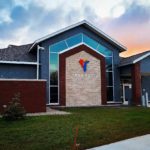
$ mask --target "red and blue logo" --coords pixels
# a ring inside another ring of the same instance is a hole
[[[87,70],[87,64],[90,62],[87,60],[81,59],[80,58],[79,63],[81,66],[84,72],[88,71]]]

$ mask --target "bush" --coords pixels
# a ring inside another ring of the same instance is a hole
[[[5,109],[3,115],[2,115],[5,120],[14,120],[23,119],[25,117],[26,113],[24,107],[21,106],[20,99],[20,93],[14,94],[14,97],[13,97],[11,102],[9,104]]]

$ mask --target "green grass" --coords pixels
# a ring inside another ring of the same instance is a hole
[[[75,132],[75,127],[79,126],[79,132],[77,142],[80,143],[80,149],[84,149],[89,148],[108,143],[114,142],[120,140],[150,133],[150,109],[142,108],[70,108],[65,110],[70,112],[73,114],[64,116],[48,116],[32,117],[28,117],[24,120],[11,122],[7,122],[1,119],[0,120],[0,149],[9,150],[45,150],[43,149],[52,150],[70,150],[73,143],[73,139]]]

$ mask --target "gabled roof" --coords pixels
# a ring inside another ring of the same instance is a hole
[[[36,61],[36,57],[28,51],[31,46],[34,43],[30,44],[29,44],[18,46],[14,45],[10,45],[6,48],[0,49],[0,62],[7,61],[19,61],[30,62],[34,62]]]
[[[121,67],[122,66],[131,65],[129,64],[134,64],[144,59],[149,56],[150,56],[150,50],[144,52],[131,56],[126,58],[122,58],[119,66]]]
[[[35,41],[29,50],[29,51],[33,49],[34,47],[35,46],[41,42],[57,35],[66,31],[82,25],[89,29],[95,33],[109,42],[113,45],[119,48],[120,50],[120,52],[127,50],[127,48],[115,40],[113,39],[102,31],[96,27],[94,26],[90,23],[85,20],[82,21],[67,27],[58,31],[48,35]]]

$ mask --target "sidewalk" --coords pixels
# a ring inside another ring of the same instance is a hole
[[[142,136],[129,139],[114,143],[106,145],[93,148],[89,149],[90,150],[150,150],[150,134]]]
[[[26,117],[27,116],[37,116],[50,115],[67,115],[71,113],[63,111],[62,111],[54,109],[48,108],[47,106],[46,111],[47,112],[33,113],[27,113]]]
[[[52,115],[67,115],[72,114],[70,112],[62,111],[54,109],[48,108],[46,108],[46,112],[32,113],[27,113],[26,116],[39,116]],[[2,115],[0,115],[0,118],[2,118]]]

